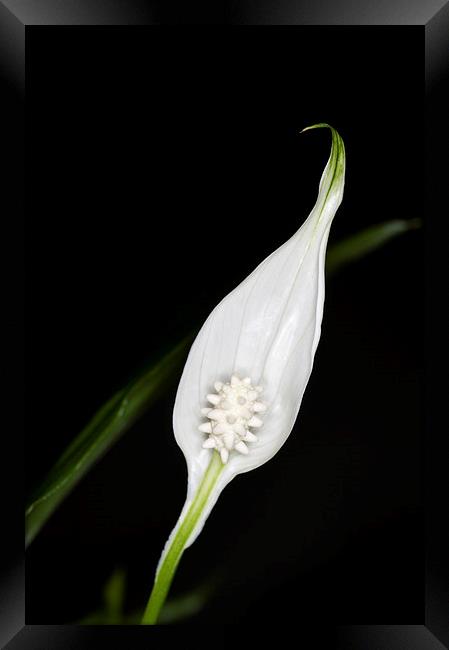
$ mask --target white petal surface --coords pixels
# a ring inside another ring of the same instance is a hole
[[[186,458],[188,469],[188,493],[181,520],[193,498],[214,450],[202,448],[206,437],[198,430],[204,418],[201,410],[213,401],[214,384],[228,382],[233,374],[243,378],[250,377],[254,386],[260,384],[263,388],[262,399],[267,408],[263,415],[263,425],[257,429],[257,440],[231,452],[201,518],[189,539],[188,546],[194,541],[223,488],[237,475],[260,466],[272,457],[284,443],[292,430],[312,368],[314,356],[320,335],[324,298],[324,268],[326,245],[331,223],[343,196],[345,165],[344,145],[338,133],[330,127],[332,134],[331,155],[321,178],[317,202],[307,220],[290,239],[267,258],[212,311],[192,345],[178,388],[173,417],[175,437]],[[254,415],[255,427],[259,420]],[[329,126],[322,124],[311,128]]]

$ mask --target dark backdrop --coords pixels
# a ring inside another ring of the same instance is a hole
[[[395,218],[422,217],[422,31],[418,28],[132,28],[42,28],[28,31],[27,108],[30,150],[28,161],[28,342],[27,491],[31,490],[99,405],[159,351],[202,322],[214,305],[302,223],[315,201],[320,176],[329,153],[330,137],[326,130],[296,135],[306,125],[326,120],[340,131],[347,148],[347,179],[344,201],[333,224],[330,243],[372,223]],[[422,296],[422,233],[416,230],[345,270],[328,282],[322,338],[299,418],[287,443],[269,464],[235,480],[222,495],[201,536],[185,556],[172,589],[176,596],[211,576],[218,576],[217,592],[195,623],[250,623],[288,618],[346,623],[423,622],[423,545],[420,487]],[[99,606],[103,584],[116,565],[128,570],[128,608],[144,607],[160,552],[185,500],[186,468],[170,427],[176,385],[88,475],[52,518],[27,553],[27,623],[69,623]]]

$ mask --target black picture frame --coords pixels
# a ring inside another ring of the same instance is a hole
[[[444,401],[438,376],[439,340],[438,331],[444,332],[438,303],[440,274],[439,261],[444,253],[439,221],[444,218],[444,186],[449,172],[445,148],[448,138],[446,98],[449,74],[449,61],[446,56],[449,39],[449,3],[392,2],[378,6],[372,2],[278,3],[275,10],[270,10],[268,3],[242,3],[238,7],[188,8],[170,3],[147,3],[135,0],[122,7],[98,1],[60,3],[50,0],[36,4],[4,0],[0,4],[0,40],[2,93],[6,99],[5,140],[4,160],[7,166],[4,201],[9,218],[5,220],[7,248],[8,341],[7,352],[9,370],[8,383],[14,389],[8,397],[8,410],[14,414],[13,423],[14,437],[8,436],[7,448],[4,452],[8,467],[2,478],[8,480],[2,494],[7,494],[4,533],[5,550],[2,557],[0,608],[0,645],[12,650],[23,648],[97,647],[101,644],[116,646],[147,647],[148,638],[163,642],[158,629],[136,628],[117,629],[67,626],[25,625],[23,526],[23,474],[23,379],[24,375],[23,244],[23,214],[26,204],[24,181],[26,138],[25,108],[26,104],[25,80],[26,45],[30,32],[48,24],[62,30],[66,25],[125,25],[194,24],[255,25],[261,28],[265,25],[401,25],[421,28],[424,42],[425,78],[422,86],[426,96],[426,120],[427,188],[426,211],[429,216],[427,238],[428,255],[423,267],[428,285],[426,311],[426,409],[424,461],[427,533],[426,584],[426,610],[419,624],[382,625],[378,624],[336,626],[334,636],[336,648],[373,650],[402,648],[431,650],[449,646],[449,621],[447,601],[449,574],[446,551],[449,540],[442,521],[448,488],[444,458],[444,428],[437,425]],[[311,639],[310,632],[304,632],[304,638]],[[301,629],[295,637],[301,641]]]

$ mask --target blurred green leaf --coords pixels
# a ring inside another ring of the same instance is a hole
[[[347,264],[354,262],[381,247],[396,237],[408,231],[420,228],[422,224],[420,219],[401,220],[397,219],[373,225],[329,247],[326,259],[326,272],[330,275],[335,273]]]
[[[32,499],[26,510],[26,545],[28,546],[57,507],[87,472],[111,447],[120,437],[155,401],[180,370],[186,357],[188,348],[193,338],[192,334],[180,341],[168,354],[152,365],[141,375],[115,394],[108,402],[101,407],[84,429],[71,443],[34,494]],[[419,219],[411,220],[393,220],[372,226],[329,247],[326,262],[326,270],[329,275],[334,274],[344,266],[372,252],[400,234],[420,227],[421,223]]]
[[[104,589],[103,596],[105,604],[105,608],[109,619],[112,621],[122,617],[124,605],[126,584],[126,575],[124,569],[116,569],[107,582]]]
[[[191,592],[168,600],[164,605],[159,616],[158,624],[170,624],[187,619],[199,613],[204,608],[210,597],[212,590],[209,586],[202,586]],[[134,624],[140,624],[143,612],[139,612],[139,616]]]
[[[99,609],[86,616],[81,620],[76,622],[77,625],[108,625],[123,624],[125,619],[124,614],[124,608],[126,584],[126,573],[124,569],[119,568],[114,571],[105,584],[103,591],[103,606]]]
[[[193,338],[193,334],[182,340],[167,354],[149,367],[145,372],[119,391],[98,411],[87,425],[68,447],[53,467],[34,495],[25,512],[26,545],[30,544],[53,512],[95,462],[99,460],[142,413],[149,408],[179,372],[185,360],[188,348]]]
[[[126,585],[126,572],[122,569],[116,569],[107,581],[103,590],[103,606],[73,624],[80,625],[140,625],[142,614],[141,609],[127,614],[124,610]],[[216,572],[207,578],[205,582],[189,592],[168,600],[163,607],[159,620],[159,624],[171,624],[183,621],[197,614],[203,609],[220,582],[220,572]]]

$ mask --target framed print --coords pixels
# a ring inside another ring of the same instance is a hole
[[[32,5],[3,0],[1,7],[2,82],[6,106],[4,211],[7,243],[9,388],[13,427],[5,431],[6,548],[2,578],[2,643],[7,649],[115,646],[145,647],[162,626],[170,634],[193,625],[251,625],[256,634],[268,625],[296,624],[298,641],[313,647],[354,649],[441,648],[448,646],[446,533],[441,521],[446,491],[443,430],[435,424],[443,399],[435,363],[441,355],[439,268],[445,170],[448,6],[391,3],[388,16],[373,8],[284,3],[196,8],[137,2],[108,8],[103,2]]]

